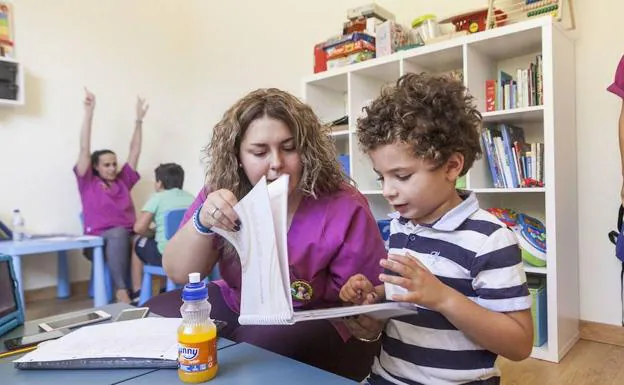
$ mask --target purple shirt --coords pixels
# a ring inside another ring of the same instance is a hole
[[[136,218],[130,191],[140,178],[139,174],[126,163],[118,174],[115,181],[107,183],[93,173],[93,169],[90,166],[83,176],[78,175],[76,166],[74,167],[83,209],[83,224],[85,234],[98,235],[107,230],[116,227],[123,227],[131,231]]]
[[[615,94],[624,99],[624,56],[622,56],[618,66],[614,78],[614,82],[606,89]]]
[[[340,191],[317,199],[307,196],[302,199],[294,215],[287,237],[291,285],[296,285],[297,281],[302,281],[312,288],[310,300],[299,300],[293,295],[293,308],[298,309],[309,309],[341,306],[339,295],[340,289],[352,275],[359,273],[364,274],[375,286],[380,283],[378,276],[382,271],[378,261],[385,256],[386,252],[382,238],[375,220],[371,213],[366,199],[354,188],[346,184]],[[240,313],[241,266],[239,256],[222,255],[218,263],[222,279],[215,282],[220,288],[225,301],[234,312]],[[187,211],[181,225],[187,222],[207,197],[206,188],[202,190]],[[349,334],[341,323],[336,327],[345,340]]]

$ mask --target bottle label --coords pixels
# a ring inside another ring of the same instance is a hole
[[[215,338],[197,343],[178,343],[178,368],[185,372],[198,372],[205,371],[212,368],[217,365],[217,342],[216,338]]]

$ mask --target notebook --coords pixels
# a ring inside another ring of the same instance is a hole
[[[140,319],[86,326],[76,330],[58,339],[42,343],[33,351],[14,361],[14,366],[19,369],[65,369],[78,368],[82,369],[99,368],[176,368],[178,351],[177,336],[177,330],[182,321],[178,318],[149,317]]]
[[[215,228],[214,231],[222,236],[235,247],[241,260],[242,280],[239,324],[244,325],[264,325],[293,324],[301,321],[338,318],[361,314],[365,314],[378,319],[384,319],[409,314],[415,314],[418,308],[414,303],[386,302],[377,304],[346,306],[324,309],[300,311],[293,310],[287,248],[287,229],[288,175],[283,175],[268,185],[265,176],[257,183],[251,191],[233,207],[242,223],[241,230],[237,232],[230,232]]]

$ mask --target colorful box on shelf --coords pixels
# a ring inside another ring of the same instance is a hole
[[[333,37],[321,43],[316,44],[314,48],[314,72],[317,73],[325,71],[329,68],[335,68],[340,66],[365,60],[375,57],[375,37],[362,32],[355,32],[347,34]],[[337,60],[330,64],[330,59]],[[339,58],[345,55],[348,59]],[[366,46],[366,50],[362,49]]]
[[[538,347],[542,346],[548,340],[547,305],[546,285],[544,277],[534,276],[527,276],[527,282],[529,287],[529,291],[532,299],[532,304],[531,311],[533,320],[534,332],[533,346]]]
[[[376,40],[375,44],[377,57],[387,56],[398,51],[402,47],[408,45],[412,42],[411,35],[411,30],[410,30],[391,20],[389,20],[377,26],[376,35]]]
[[[342,57],[347,56],[353,53],[365,51],[369,51],[374,53],[375,49],[374,44],[364,40],[359,40],[357,41],[350,41],[346,43],[339,45],[333,47],[326,50],[328,60],[330,60]]]
[[[353,64],[361,62],[375,58],[375,52],[369,51],[358,51],[360,52],[355,52],[345,56],[333,59],[327,61],[327,68],[330,69],[342,67]]]

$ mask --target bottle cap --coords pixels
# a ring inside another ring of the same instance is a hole
[[[189,282],[184,287],[182,291],[182,299],[185,301],[191,301],[204,300],[208,298],[208,289],[205,283],[199,279],[201,278],[199,273],[189,273]]]
[[[189,274],[189,282],[192,283],[199,283],[201,280],[200,273],[196,272]]]

